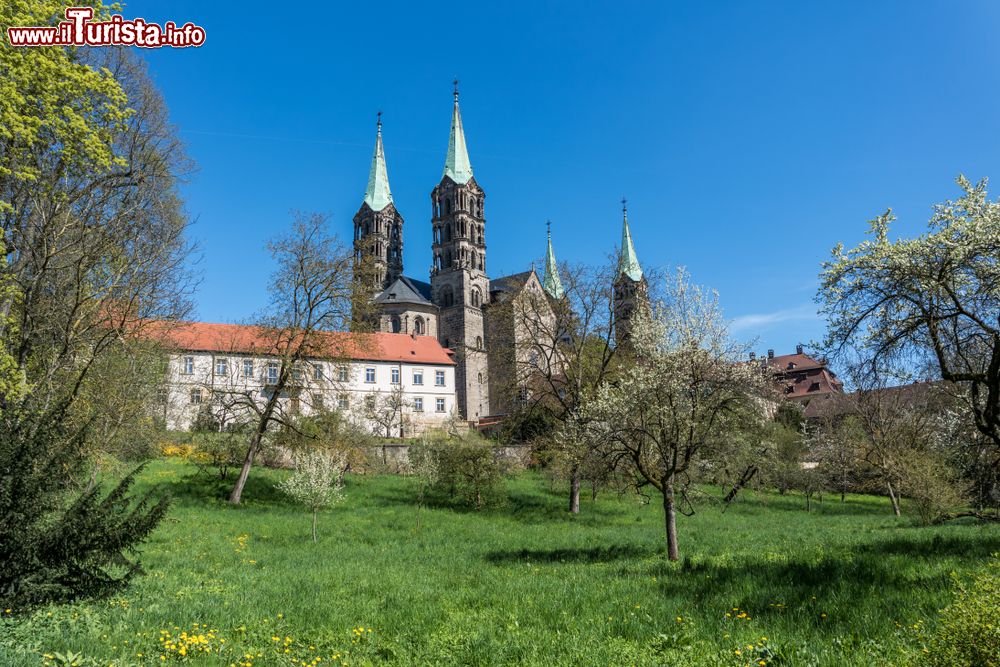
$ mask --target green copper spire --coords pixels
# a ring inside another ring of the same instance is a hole
[[[622,202],[623,206],[623,219],[622,238],[619,257],[618,270],[619,275],[624,275],[634,282],[638,282],[643,278],[643,273],[637,257],[631,236],[627,218],[627,201],[623,198]]]
[[[451,125],[449,144],[443,176],[448,176],[457,184],[463,185],[469,181],[473,175],[472,169],[467,150],[459,108],[458,80],[455,80],[453,115]]]
[[[388,179],[381,132],[381,112],[378,112],[377,135],[376,143],[371,165],[370,173],[364,200],[374,211],[380,211],[393,202]]]
[[[542,285],[547,294],[555,299],[559,299],[563,297],[564,291],[560,278],[551,240],[551,222],[547,221],[547,235],[548,239],[545,263],[545,270]]]

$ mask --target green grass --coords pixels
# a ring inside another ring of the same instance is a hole
[[[176,503],[141,555],[147,573],[116,598],[4,615],[0,623],[0,665],[51,664],[42,655],[73,650],[103,666],[174,664],[179,657],[159,642],[161,629],[176,635],[196,622],[217,652],[199,655],[193,648],[184,658],[205,665],[371,664],[554,665],[743,665],[747,664],[840,665],[905,664],[920,654],[920,635],[931,630],[952,592],[950,573],[980,568],[1000,546],[1000,529],[972,524],[924,528],[891,516],[886,499],[864,497],[826,498],[806,514],[802,497],[750,493],[725,513],[706,500],[693,517],[678,517],[682,562],[669,563],[664,556],[661,506],[606,492],[574,518],[566,513],[563,491],[530,472],[509,481],[506,507],[479,513],[438,505],[422,510],[417,530],[413,480],[395,476],[349,478],[346,503],[320,516],[320,543],[309,541],[309,516],[286,501],[272,485],[282,472],[255,469],[241,508],[224,503],[228,487],[175,460],[160,460],[144,471],[141,485],[160,485],[173,494]]]

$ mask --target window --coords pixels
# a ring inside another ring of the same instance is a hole
[[[267,367],[267,379],[269,383],[275,383],[278,381],[279,371],[279,367],[277,362],[268,362]]]
[[[338,381],[343,382],[348,382],[348,368],[344,366],[338,367]]]
[[[436,398],[436,412],[441,413],[445,412],[446,402],[446,398]]]
[[[398,315],[393,315],[391,318],[391,329],[392,333],[400,333],[402,329],[401,321]]]
[[[228,362],[226,358],[216,359],[215,366],[215,375],[220,376],[224,376],[228,375]]]
[[[481,336],[477,336],[476,341],[476,349],[480,349],[479,350],[483,349],[483,340]]]
[[[424,321],[422,317],[416,317],[414,323],[414,333],[417,335],[425,335],[425,330]]]
[[[322,394],[314,393],[312,396],[312,406],[315,411],[323,411],[325,408],[325,403]]]
[[[252,360],[247,359],[243,361],[243,376],[248,379],[253,377],[254,373],[254,364]]]
[[[297,368],[293,368],[291,375],[292,379],[296,381],[301,381],[303,378],[303,374],[301,369]]]
[[[391,368],[391,384],[400,384],[400,368]]]
[[[445,371],[441,370],[435,371],[435,385],[441,387],[445,386]]]
[[[376,404],[376,397],[373,395],[367,395],[364,400],[366,408],[370,410],[374,409]]]
[[[483,384],[483,379],[484,381],[483,374],[480,372],[478,375],[478,382],[479,384]]]
[[[471,292],[471,302],[473,306],[480,306],[481,297],[481,293],[478,287],[474,287]]]
[[[417,397],[413,399],[413,408],[414,412],[423,412],[423,397]]]
[[[325,376],[323,368],[320,364],[315,364],[313,367],[313,375],[315,380],[322,381]]]
[[[376,379],[376,369],[373,367],[366,367],[365,372],[365,383],[375,383]]]
[[[348,395],[339,395],[337,405],[338,405],[338,409],[343,410],[348,410],[350,405],[350,401]]]
[[[183,367],[182,374],[192,375],[194,372],[194,356],[186,356],[183,360]]]
[[[413,370],[413,385],[423,385],[423,369]]]
[[[202,392],[200,388],[195,388],[190,390],[190,404],[194,405],[198,405],[202,403]]]

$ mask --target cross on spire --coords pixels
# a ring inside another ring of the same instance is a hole
[[[459,80],[457,77],[453,80],[454,92],[454,96],[456,103],[457,103],[459,95],[459,91],[458,88],[459,84]]]
[[[377,126],[379,133],[381,130],[382,123],[381,121],[381,117],[383,112],[379,111],[377,113]]]
[[[547,234],[550,238],[551,236],[551,222],[552,221],[548,220],[546,222]]]
[[[628,212],[627,211],[627,199],[623,196],[622,200],[621,201],[623,208],[623,214]]]

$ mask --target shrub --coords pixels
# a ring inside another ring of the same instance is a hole
[[[433,482],[433,486],[447,494],[451,500],[479,510],[485,507],[501,504],[504,498],[503,463],[491,442],[473,432],[454,435],[432,433],[410,449],[411,467],[425,471],[431,471]]]
[[[1000,625],[997,621],[997,602],[1000,598],[1000,560],[995,558],[986,568],[973,575],[969,581],[964,582],[955,575],[956,596],[951,605],[941,611],[941,618],[936,633],[927,644],[925,650],[926,664],[943,667],[1000,667]]]
[[[322,450],[302,450],[295,454],[295,471],[279,485],[280,489],[312,512],[312,540],[317,542],[317,515],[319,510],[329,508],[343,500],[343,473],[346,466],[346,454],[336,454]]]
[[[0,414],[0,603],[5,607],[21,608],[50,601],[65,601],[81,597],[106,594],[124,585],[140,570],[138,562],[129,558],[165,516],[169,504],[166,498],[155,498],[152,491],[134,497],[128,493],[140,468],[136,468],[108,492],[95,483],[77,495],[72,492],[67,477],[59,473],[82,466],[86,459],[80,440],[67,433],[64,425],[40,415],[15,419],[14,409]]]

